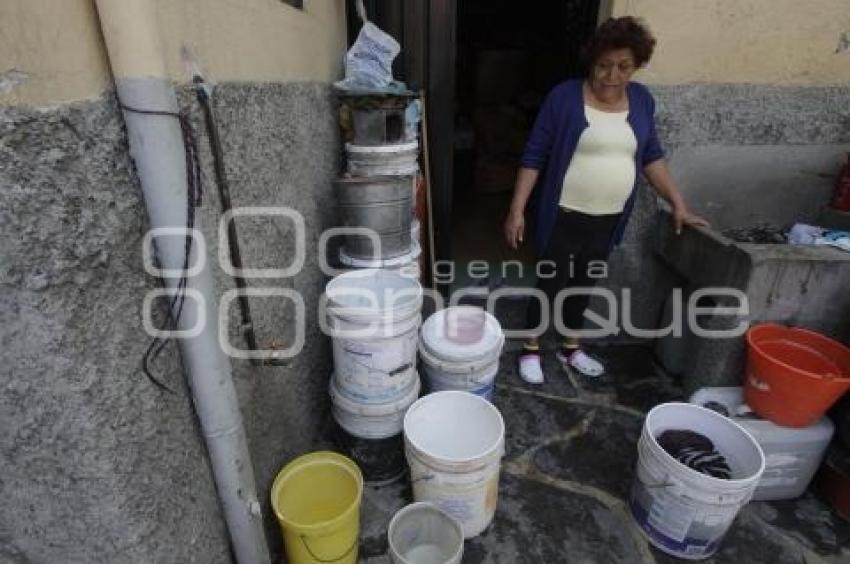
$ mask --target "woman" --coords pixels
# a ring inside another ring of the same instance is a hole
[[[655,191],[671,205],[677,234],[686,225],[707,225],[706,221],[690,212],[666,167],[654,124],[654,100],[646,87],[630,80],[637,69],[649,61],[656,42],[651,33],[632,16],[608,20],[600,26],[586,47],[589,75],[585,80],[569,80],[555,87],[542,105],[524,152],[509,213],[504,228],[509,245],[514,249],[523,242],[525,231],[524,211],[532,190],[539,184],[534,241],[538,259],[555,263],[553,278],[539,278],[538,286],[547,296],[551,305],[560,289],[593,286],[593,266],[607,259],[610,249],[620,242],[635,200],[638,171],[642,172]],[[564,300],[561,315],[567,332],[557,354],[562,364],[590,377],[602,376],[605,367],[581,349],[578,339],[569,335],[580,329],[589,296],[574,295]],[[521,378],[530,383],[544,382],[538,339],[532,338],[526,342],[519,360]],[[540,324],[540,300],[530,299],[528,311],[527,329],[534,329]]]

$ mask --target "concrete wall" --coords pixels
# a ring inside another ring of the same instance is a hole
[[[652,86],[659,108],[657,118],[670,169],[690,207],[710,220],[714,229],[720,230],[766,223],[782,227],[798,222],[818,223],[822,217],[821,208],[828,204],[840,166],[850,148],[850,129],[842,125],[850,119],[850,88],[812,87],[803,92],[795,89],[742,85]],[[654,226],[659,220],[659,203],[650,187],[641,184],[638,201],[623,244],[612,253],[609,286],[618,295],[622,288],[633,288],[632,313],[638,327],[650,328],[658,325],[663,300],[680,281],[652,256]],[[803,129],[783,128],[781,117],[800,117],[799,107],[817,99],[827,99],[831,102],[804,116],[812,127]],[[780,95],[756,111],[737,115],[736,99],[744,99],[756,92],[772,91]],[[701,111],[689,111],[688,99]],[[850,311],[835,313],[847,317]],[[621,340],[632,340],[626,335],[621,335]]]
[[[7,498],[0,513],[0,560],[15,562],[152,561],[183,556],[194,561],[226,561],[227,544],[203,444],[196,432],[189,397],[181,382],[179,360],[169,349],[158,366],[180,393],[167,396],[155,390],[139,371],[139,361],[149,341],[140,325],[142,295],[156,283],[141,270],[140,240],[145,230],[145,214],[127,150],[123,123],[112,99],[106,98],[45,111],[6,107],[2,112],[2,133],[0,210],[4,245],[2,268],[2,386],[0,390],[4,494]]]
[[[328,85],[319,83],[257,84],[231,83],[219,88],[217,108],[234,206],[286,206],[302,213],[306,226],[306,262],[301,272],[289,279],[251,280],[251,287],[293,288],[302,296],[306,307],[305,348],[286,366],[254,367],[246,360],[232,360],[234,376],[251,449],[259,491],[266,512],[268,538],[276,545],[280,537],[267,500],[273,478],[283,465],[297,455],[312,450],[324,434],[329,412],[327,386],[332,368],[332,355],[328,338],[320,332],[317,320],[318,300],[326,281],[317,264],[319,234],[325,229],[338,224],[332,181],[338,176],[340,148],[336,103]],[[290,264],[294,251],[293,227],[288,220],[272,219],[237,219],[245,266],[275,268]],[[276,298],[252,298],[251,304],[260,347],[269,349],[288,346],[293,342],[295,326],[293,303]],[[217,256],[218,201],[210,186],[205,228],[211,256]],[[234,302],[231,312],[231,342],[235,347],[246,348],[238,330],[239,312]],[[220,292],[233,288],[233,281],[218,268],[216,284]],[[207,172],[209,178],[213,171],[208,163]]]
[[[0,562],[229,562],[228,538],[175,346],[170,345],[156,363],[156,370],[178,393],[159,392],[140,372],[140,360],[149,342],[141,323],[142,298],[158,283],[142,269],[141,242],[148,225],[114,93],[92,1],[14,0],[0,5],[0,128],[0,233],[5,243],[0,260],[0,428],[4,503],[0,515]],[[335,223],[332,189],[340,149],[335,102],[328,83],[339,76],[345,40],[343,3],[306,0],[304,12],[276,0],[159,1],[160,24],[171,78],[183,81],[178,52],[183,41],[191,45],[205,72],[218,82],[214,97],[234,206],[290,206],[302,213],[308,226],[306,266],[293,278],[251,284],[295,288],[302,294],[311,320],[325,281],[315,262],[318,232]],[[330,371],[330,345],[308,321],[305,350],[287,366],[254,367],[247,361],[233,360],[234,375],[271,540],[277,548],[280,540],[266,500],[274,474],[287,460],[312,448],[327,418],[326,382]],[[292,253],[291,225],[282,220],[238,220],[245,264],[254,267],[286,265]],[[205,235],[211,260],[216,264],[219,206],[208,146],[196,102],[187,87],[178,85],[180,106],[190,110],[199,135],[206,186],[198,222]],[[294,325],[292,304],[267,298],[252,303],[261,346],[289,345]],[[232,281],[214,265],[219,294],[233,287]],[[244,347],[236,327],[238,312],[231,311],[232,344]]]
[[[149,341],[141,325],[142,296],[158,284],[142,270],[141,241],[147,226],[139,188],[128,154],[122,121],[110,94],[99,99],[62,106],[49,111],[6,108],[0,112],[3,129],[0,156],[0,229],[6,243],[0,268],[2,325],[0,405],[5,502],[0,515],[0,561],[67,562],[226,562],[227,544],[202,440],[197,435],[190,397],[184,387],[179,359],[170,346],[155,367],[178,394],[160,393],[140,372],[140,360]],[[339,145],[334,102],[326,84],[225,84],[218,86],[217,103],[234,206],[291,206],[302,213],[309,228],[306,266],[295,278],[261,284],[297,289],[304,297],[309,317],[305,349],[289,366],[253,367],[246,361],[233,361],[234,374],[262,500],[266,503],[273,473],[296,454],[309,450],[321,432],[327,410],[326,389],[331,357],[328,343],[312,322],[324,281],[315,261],[317,232],[334,223],[331,183],[337,173]],[[239,221],[246,267],[287,265],[292,254],[291,224],[271,221]],[[292,305],[272,298],[252,303],[261,346],[289,345],[294,325]],[[218,198],[214,183],[208,181],[200,221],[213,261],[217,255]],[[219,293],[231,288],[233,282],[215,266]],[[234,346],[245,347],[236,328],[237,312],[231,314],[231,338]],[[202,145],[205,178],[214,178],[206,145]],[[194,107],[188,91],[182,95],[183,107]],[[269,519],[269,538],[277,542],[277,532]]]
[[[692,207],[707,217],[719,229],[752,225],[758,222],[769,222],[781,226],[800,221],[816,221],[818,209],[829,202],[838,172],[850,147],[850,86],[796,86],[683,84],[677,86],[651,85],[657,101],[659,131],[667,151],[671,170]]]
[[[641,17],[651,28],[658,40],[656,55],[638,79],[654,84],[711,83],[727,83],[817,85],[845,85],[850,71],[850,44],[846,41],[850,30],[850,10],[844,0],[706,0],[613,0],[611,11],[614,16],[631,15]]]
[[[157,3],[158,20],[169,73],[173,80],[186,82],[186,75],[180,57],[180,47],[185,44],[194,52],[209,80],[220,81],[284,82],[289,81],[329,81],[337,77],[346,43],[345,9],[343,0],[304,0],[304,9],[297,9],[280,0],[151,0]],[[96,97],[111,85],[110,71],[93,0],[6,0],[0,4],[0,20],[3,30],[0,34],[0,104],[45,105]]]
[[[782,224],[797,220],[815,221],[817,208],[829,201],[833,179],[848,148],[850,113],[846,106],[850,60],[850,10],[843,0],[820,0],[802,3],[791,0],[684,0],[676,2],[657,0],[612,0],[607,8],[613,16],[634,15],[642,18],[659,41],[653,59],[635,78],[650,85],[658,98],[659,125],[671,169],[694,208],[723,229],[767,220]]]
[[[648,84],[656,98],[658,128],[671,170],[690,206],[722,229],[766,222],[783,225],[797,221],[817,221],[819,208],[828,202],[838,170],[850,145],[850,57],[845,36],[850,30],[850,11],[843,0],[821,0],[803,3],[786,0],[683,0],[669,3],[661,0],[614,0],[602,3],[601,14],[640,16],[658,39],[657,52],[648,66],[635,77]],[[659,296],[666,295],[677,281],[651,258],[650,246],[658,203],[645,186],[624,245],[613,254],[611,288],[640,288],[632,309],[645,328],[657,323],[660,313]]]

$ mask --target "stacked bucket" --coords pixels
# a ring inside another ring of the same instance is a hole
[[[326,286],[327,318],[332,340],[334,370],[330,384],[333,416],[338,426],[338,438],[340,445],[359,465],[367,482],[375,484],[389,483],[401,477],[405,469],[402,434],[404,413],[420,394],[420,380],[416,368],[417,334],[421,323],[422,287],[417,281],[387,269],[365,269],[338,275]]]
[[[346,173],[336,183],[335,188],[342,226],[363,229],[363,233],[347,234],[338,255],[345,272],[332,280],[326,288],[328,320],[333,342],[334,370],[330,385],[333,415],[338,427],[338,440],[343,449],[358,463],[367,482],[375,484],[388,483],[401,477],[405,470],[402,433],[404,413],[420,394],[420,381],[416,366],[419,328],[421,324],[422,288],[419,282],[419,253],[417,226],[413,221],[415,180],[418,173],[418,145],[413,128],[405,127],[409,98],[402,96],[357,96],[344,99],[353,117],[353,142],[346,145]]]
[[[364,234],[349,234],[339,252],[339,262],[347,269],[380,268],[396,270],[406,276],[419,279],[418,259],[421,254],[418,222],[414,219],[416,183],[419,171],[418,160],[417,112],[409,109],[418,107],[409,96],[348,96],[342,100],[351,109],[353,142],[346,144],[346,174],[336,182],[336,194],[343,227],[366,228],[374,232],[381,248],[375,249],[375,240]]]
[[[424,381],[428,392],[451,390],[467,391],[492,401],[500,357],[505,340],[504,333],[497,319],[480,307],[470,306],[454,306],[434,312],[425,322],[420,332],[419,352],[422,363]]]

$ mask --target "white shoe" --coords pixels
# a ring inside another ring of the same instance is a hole
[[[567,365],[583,375],[592,378],[597,378],[601,376],[605,373],[605,368],[600,362],[590,356],[580,349],[577,349],[568,355],[561,351],[557,352],[557,357],[562,364]]]
[[[526,382],[530,384],[542,384],[544,381],[544,376],[541,364],[541,358],[539,354],[529,353],[520,355],[519,360],[519,373],[521,378]]]

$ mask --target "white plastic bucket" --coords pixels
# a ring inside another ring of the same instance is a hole
[[[346,144],[347,161],[347,170],[350,174],[360,176],[400,176],[415,175],[419,169],[417,160],[418,156],[418,142],[409,143],[371,146],[362,145]]]
[[[355,437],[367,439],[384,439],[402,433],[404,417],[407,410],[419,396],[420,384],[417,374],[409,389],[403,396],[390,402],[377,404],[359,402],[349,398],[339,390],[335,376],[332,377],[329,389],[332,403],[332,414],[337,422],[346,432]]]
[[[394,564],[460,564],[463,554],[464,540],[462,527],[456,520],[433,504],[422,502],[418,502],[405,506],[393,516],[388,528],[388,542],[390,556]]]
[[[430,501],[461,523],[465,539],[482,533],[492,521],[497,506],[500,463],[504,452],[504,421],[498,410],[484,398],[462,391],[441,391],[421,398],[408,409],[404,419],[405,454],[408,462],[415,501]]]
[[[472,306],[456,306],[434,312],[423,324],[420,333],[419,349],[425,383],[428,391],[455,390],[468,391],[491,400],[493,394],[495,379],[499,369],[499,359],[505,339],[501,326],[495,318],[480,308]]]
[[[753,501],[793,499],[804,494],[820,465],[834,433],[835,425],[826,415],[812,425],[804,428],[794,428],[779,426],[766,419],[753,416],[751,411],[744,403],[744,390],[742,386],[732,387],[709,387],[698,390],[689,399],[689,403],[715,410],[722,409],[753,437],[761,447],[765,457],[765,470],[753,495]]]
[[[369,260],[350,256],[345,251],[344,246],[339,249],[339,259],[341,264],[352,269],[380,268],[393,270],[405,277],[419,281],[421,277],[421,270],[418,260],[421,255],[422,250],[418,242],[414,241],[409,253],[400,256],[382,260],[378,259],[374,260]]]
[[[630,501],[632,514],[637,524],[651,543],[663,551],[680,558],[701,559],[709,557],[716,552],[725,534],[741,508],[749,502],[765,468],[765,460],[762,450],[752,436],[735,422],[715,412],[698,406],[682,403],[666,403],[653,408],[647,415],[638,445],[639,458]],[[711,440],[730,466],[732,478],[728,480],[712,477],[692,469],[678,462],[659,445],[656,439],[663,431],[672,429],[690,430],[702,434]]]
[[[405,395],[416,377],[417,330],[421,322],[422,287],[417,281],[390,270],[380,269],[365,269],[341,274],[329,282],[326,288],[328,321],[333,343],[334,364],[338,391],[353,400],[368,403],[386,403]]]

